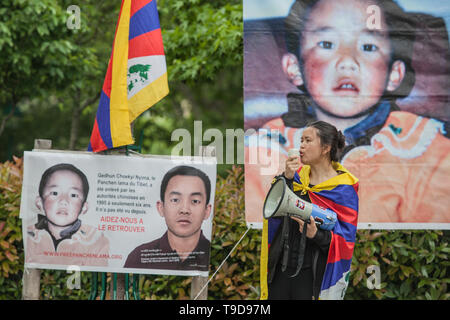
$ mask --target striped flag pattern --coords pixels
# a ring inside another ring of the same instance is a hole
[[[111,56],[104,82],[89,145],[87,150],[97,152],[134,143],[130,124],[143,112],[167,95],[169,91],[168,86],[166,63],[157,7],[156,0],[123,0],[116,29]]]
[[[338,219],[336,224],[332,232],[332,237],[328,254],[327,264],[322,283],[319,299],[343,299],[348,283],[351,263],[356,237],[358,209],[358,183],[351,185],[339,185],[331,190],[324,190],[316,193],[309,192],[311,202],[322,207],[328,208],[336,212]]]

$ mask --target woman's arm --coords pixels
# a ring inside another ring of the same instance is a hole
[[[328,252],[330,243],[331,241],[331,232],[328,230],[326,230],[318,229],[316,234],[312,239],[320,248],[322,251],[327,252]]]
[[[331,240],[331,232],[327,230],[318,229],[313,218],[314,217],[310,216],[310,221],[307,227],[306,235],[308,239],[312,239],[324,252],[328,251]],[[299,230],[302,234],[305,222],[301,219],[294,216],[290,217],[299,223]]]

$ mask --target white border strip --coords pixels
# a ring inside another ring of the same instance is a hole
[[[197,276],[208,277],[210,271],[185,270],[153,269],[137,268],[133,268],[113,267],[107,266],[108,270],[105,272],[105,266],[82,266],[76,265],[80,272],[96,272],[119,273],[146,274],[147,275],[164,275],[187,276]],[[25,262],[24,267],[30,269],[36,269],[59,270],[69,270],[70,265],[51,265],[51,268],[47,267],[50,265],[45,264]]]
[[[357,229],[360,230],[368,229],[397,230],[450,230],[450,223],[357,223]],[[260,222],[247,222],[247,227],[254,229],[262,229],[264,223]]]

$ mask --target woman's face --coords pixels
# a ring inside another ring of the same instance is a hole
[[[323,159],[327,156],[327,150],[322,145],[316,128],[308,127],[303,130],[302,138],[301,136],[300,154],[301,162],[307,165],[313,165]]]

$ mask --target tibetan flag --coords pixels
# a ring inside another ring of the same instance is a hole
[[[301,191],[305,193],[307,192],[312,203],[324,208],[328,208],[337,214],[337,221],[334,227],[331,231],[331,240],[327,259],[327,263],[322,281],[319,299],[330,300],[339,300],[343,299],[349,280],[351,262],[356,238],[357,223],[359,203],[358,192],[359,180],[340,164],[336,162],[332,162],[334,170],[342,172],[342,173],[320,184],[310,187],[309,180],[310,166],[304,165],[295,173],[293,185],[294,192]],[[279,219],[263,220],[263,227],[261,261],[261,299],[267,299],[268,293],[267,273],[268,253],[270,249],[270,245],[280,225]]]
[[[156,4],[156,0],[123,0],[117,25],[110,59],[101,94],[98,108],[88,150],[97,152],[134,143],[130,124],[143,112],[167,95],[169,91],[168,85],[166,64],[158,13]]]

